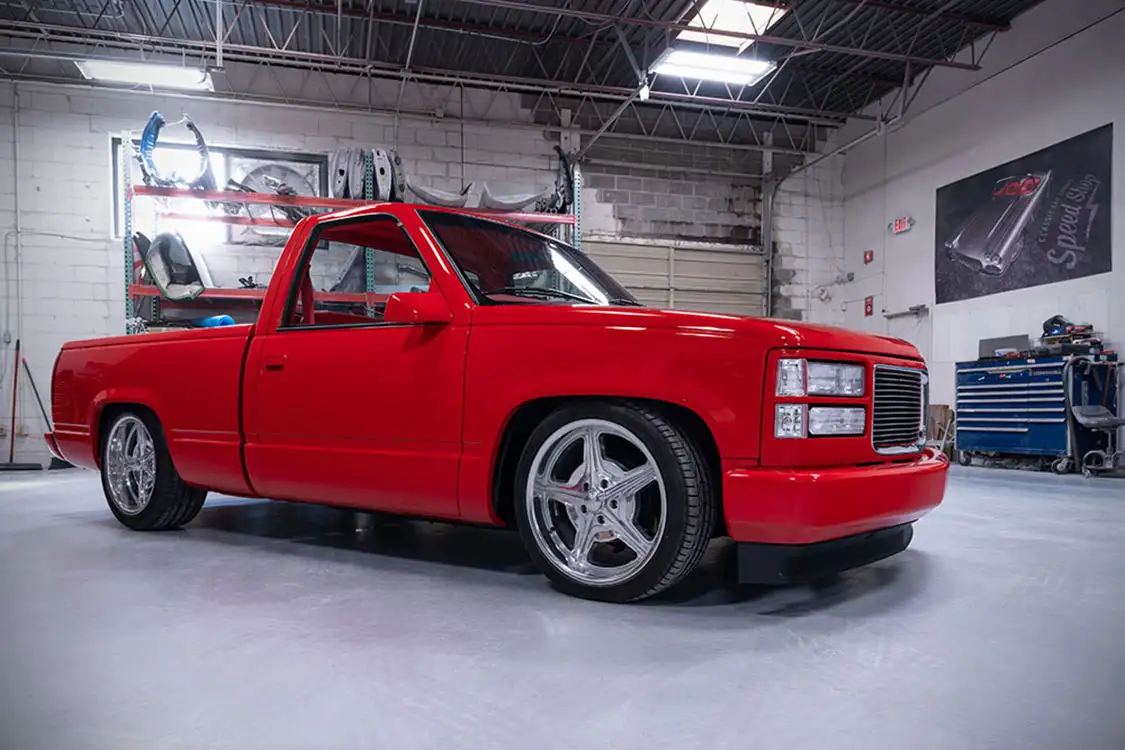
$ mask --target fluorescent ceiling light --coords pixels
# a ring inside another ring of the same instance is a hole
[[[79,70],[86,79],[114,83],[149,86],[153,87],[212,91],[213,87],[209,73],[201,69],[149,63],[118,61],[89,60],[76,63]]]
[[[694,52],[683,50],[672,50],[659,61],[655,67],[655,73],[662,75],[673,75],[694,80],[715,81],[737,85],[752,85],[772,70],[775,63],[749,58],[743,58],[727,55]]]
[[[768,29],[787,13],[787,9],[765,4],[735,0],[708,0],[687,25],[701,30],[682,31],[677,37],[677,41],[687,41],[738,48],[739,52],[746,48],[753,41],[720,35],[706,33],[710,29],[750,34],[765,34]]]

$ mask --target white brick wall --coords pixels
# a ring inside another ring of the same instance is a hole
[[[843,159],[835,156],[782,181],[774,203],[775,282],[774,315],[781,317],[791,317],[825,323],[843,323],[847,292],[843,283],[845,246],[844,237],[844,202],[842,173]],[[831,138],[824,148],[829,151],[836,146]]]
[[[728,178],[694,174],[593,166],[583,170],[583,233],[592,236],[672,237],[756,245],[760,240],[759,188]]]
[[[112,236],[111,137],[127,129],[140,129],[154,108],[171,120],[189,112],[211,144],[308,152],[326,151],[343,146],[393,146],[394,117],[382,114],[367,115],[204,100],[19,84],[21,240],[21,260],[17,274],[14,253],[15,173],[13,155],[14,88],[12,83],[0,83],[0,233],[7,238],[0,310],[0,332],[20,338],[43,397],[48,400],[51,369],[60,346],[67,340],[121,334],[124,330],[123,248]],[[496,192],[542,188],[553,184],[555,164],[550,141],[534,128],[503,124],[462,123],[453,117],[426,119],[403,117],[398,126],[398,147],[408,174],[439,190],[460,190],[462,182],[487,180]],[[231,261],[211,252],[207,260],[223,285],[235,285],[237,277],[250,273],[265,283],[277,251],[257,249]],[[17,440],[17,459],[46,462],[47,454],[40,436],[45,429],[29,390],[23,386],[16,420],[29,437]],[[507,123],[527,118],[516,96],[464,91],[465,116],[494,117]],[[0,345],[0,398],[10,399],[12,347]],[[408,98],[423,97],[429,111],[447,95],[433,86],[422,92],[408,91]],[[420,102],[407,101],[404,108],[422,109]],[[8,406],[1,410],[6,430]]]

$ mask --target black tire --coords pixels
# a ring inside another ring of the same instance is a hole
[[[122,410],[107,421],[100,452],[102,488],[108,505],[119,522],[130,529],[141,531],[158,531],[176,529],[194,519],[204,505],[207,490],[188,486],[182,479],[174,467],[160,423],[151,413],[143,410]],[[153,443],[156,471],[151,497],[143,510],[134,514],[125,513],[114,500],[109,484],[107,468],[108,436],[112,434],[115,426],[126,419],[136,419],[143,423]]]
[[[972,454],[968,452],[964,451],[958,451],[957,457],[959,465],[966,466],[970,466],[972,463]]]
[[[515,514],[521,537],[529,554],[538,567],[560,591],[578,597],[606,602],[625,603],[647,598],[674,585],[688,575],[698,563],[706,550],[716,523],[717,504],[707,466],[697,446],[672,422],[655,410],[633,402],[614,401],[610,402],[583,402],[563,407],[552,413],[533,431],[521,455],[515,479]],[[620,583],[608,586],[586,585],[569,577],[553,564],[539,547],[531,528],[533,522],[526,498],[526,490],[536,454],[549,437],[567,424],[584,419],[598,419],[616,423],[633,433],[651,453],[663,478],[667,500],[667,515],[663,532],[649,561],[631,577]]]

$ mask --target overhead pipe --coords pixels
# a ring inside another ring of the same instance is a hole
[[[216,66],[219,70],[223,68],[223,45],[224,41],[223,18],[223,0],[216,0],[215,20],[216,38]]]
[[[981,70],[979,65],[946,59],[930,58],[900,53],[844,46],[826,43],[714,28],[709,28],[706,34],[745,41],[795,48],[881,59],[924,66],[934,66],[976,71]],[[606,25],[623,24],[657,29],[670,32],[699,32],[698,28],[686,24],[639,17],[627,17],[554,5],[550,6],[529,4],[515,0],[454,0],[457,2],[534,13],[546,14],[578,19]]]

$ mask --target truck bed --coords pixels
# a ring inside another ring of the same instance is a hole
[[[64,346],[56,363],[52,404],[55,440],[70,462],[89,468],[98,468],[100,449],[94,442],[98,424],[107,416],[106,404],[137,404],[152,410],[167,430],[165,435],[176,468],[187,483],[241,495],[253,494],[242,467],[240,398],[243,365],[253,329],[251,324],[72,342]]]

